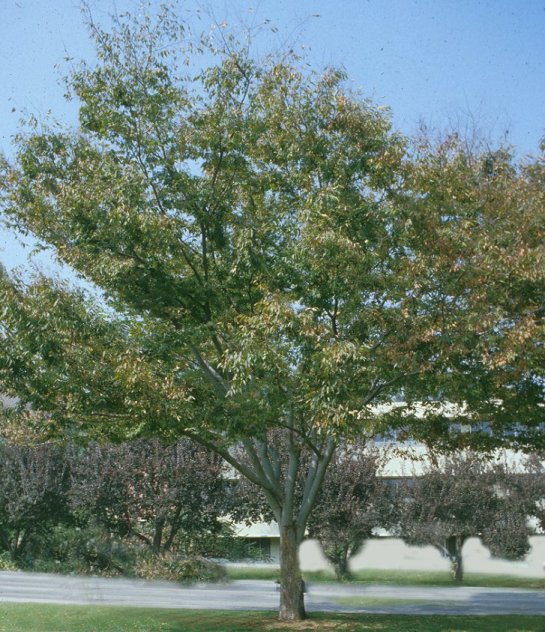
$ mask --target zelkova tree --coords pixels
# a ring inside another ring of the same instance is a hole
[[[472,422],[496,419],[494,441],[503,441],[517,411],[523,411],[530,432],[517,435],[520,443],[533,440],[543,391],[533,369],[541,360],[543,270],[532,268],[543,254],[542,166],[539,160],[521,171],[504,151],[468,159],[461,145],[407,152],[404,140],[391,129],[388,113],[348,89],[342,71],[313,72],[291,55],[256,60],[227,35],[219,50],[206,41],[193,48],[183,26],[167,11],[155,22],[120,18],[110,33],[91,23],[98,61],[76,67],[68,79],[69,92],[79,103],[79,129],[31,129],[18,138],[16,159],[1,169],[2,209],[7,220],[54,249],[60,259],[101,290],[106,306],[65,285],[40,277],[29,283],[5,275],[1,276],[0,387],[49,414],[50,425],[85,440],[96,437],[118,440],[139,436],[189,437],[216,452],[263,491],[281,531],[280,618],[290,620],[305,617],[297,550],[337,443],[352,436],[371,437],[389,425],[405,425],[414,436],[437,442],[446,436],[447,417],[430,403],[430,418],[411,415],[413,400],[443,398]],[[381,419],[373,406],[403,392],[407,404]],[[288,455],[285,463],[268,439],[270,429],[284,432]],[[489,270],[494,261],[510,262],[497,284]],[[246,458],[237,458],[234,445],[242,446]],[[296,495],[297,480],[303,480],[301,497]],[[302,460],[303,448],[313,456]]]
[[[450,560],[453,580],[460,582],[463,578],[463,559],[462,550],[465,543],[471,537],[479,537],[494,557],[516,560],[524,558],[530,549],[529,536],[533,533],[527,523],[533,510],[533,497],[521,494],[519,489],[527,475],[517,472],[506,462],[493,463],[482,455],[466,452],[442,459],[438,463],[428,465],[423,474],[398,487],[398,504],[399,533],[408,544],[419,546],[433,545],[445,558]]]

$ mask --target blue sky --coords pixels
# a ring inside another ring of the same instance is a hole
[[[414,132],[420,120],[437,128],[474,126],[493,138],[506,136],[522,155],[534,152],[545,133],[545,0],[337,0],[262,0],[258,2],[243,0],[211,0],[199,3],[186,0],[178,3],[182,13],[198,25],[195,9],[207,6],[219,21],[260,23],[269,18],[278,28],[278,34],[262,35],[262,45],[305,47],[313,66],[344,66],[353,84],[378,103],[391,107],[395,126],[407,133]],[[60,120],[76,123],[76,105],[64,103],[61,78],[67,68],[64,57],[91,59],[93,54],[81,17],[78,0],[0,0],[0,150],[10,156],[11,138],[18,128],[18,120],[27,112],[44,120],[49,110]],[[30,248],[24,249],[11,233],[0,229],[0,261],[9,267],[25,263]],[[134,0],[88,0],[95,18],[106,23],[112,11],[138,10],[141,2]],[[48,258],[43,255],[36,260],[39,267],[51,268]],[[160,2],[150,0],[152,7]]]

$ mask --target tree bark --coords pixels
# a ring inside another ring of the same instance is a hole
[[[156,523],[154,531],[153,539],[152,544],[152,550],[155,554],[159,554],[161,551],[161,545],[163,537],[164,522],[164,518],[159,518]]]
[[[325,556],[332,565],[334,570],[335,575],[338,581],[348,581],[351,579],[351,575],[348,562],[349,556],[349,547],[346,543],[330,542],[326,542],[322,541],[318,538]]]
[[[280,526],[280,600],[279,619],[282,621],[300,621],[306,618],[304,602],[304,586],[299,563],[298,551],[299,545],[298,530],[295,523]]]
[[[336,560],[334,564],[334,570],[337,580],[341,582],[345,582],[350,580],[352,576],[349,568],[348,559],[348,553],[345,551],[338,555]]]
[[[451,564],[451,574],[454,581],[460,584],[463,580],[463,565],[462,550],[464,542],[463,538],[459,536],[451,536],[447,541],[447,548]]]
[[[451,560],[451,573],[453,578],[455,582],[460,583],[463,581],[463,560],[460,552],[454,556]]]

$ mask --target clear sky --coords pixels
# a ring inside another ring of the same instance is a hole
[[[197,7],[209,8],[219,21],[257,23],[270,19],[279,29],[276,35],[270,34],[268,44],[308,47],[312,64],[344,66],[353,84],[378,103],[391,107],[395,126],[407,133],[414,132],[420,120],[441,129],[475,124],[486,135],[497,138],[505,135],[521,154],[533,153],[545,132],[545,0],[336,0],[206,0],[200,1],[184,0],[176,4],[194,21]],[[59,119],[76,123],[76,105],[64,103],[61,78],[67,68],[64,57],[91,59],[94,53],[81,18],[78,0],[0,0],[0,150],[9,156],[11,152],[11,137],[17,131],[19,118],[26,112],[45,119],[49,110]],[[88,0],[96,20],[106,23],[111,12],[138,11],[139,0]],[[29,249],[22,249],[11,233],[0,229],[0,261],[9,267],[25,262]],[[51,267],[43,256],[37,260],[40,267]],[[160,1],[148,0],[152,6],[159,6]]]

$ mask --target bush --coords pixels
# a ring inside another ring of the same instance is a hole
[[[25,560],[24,567],[30,568],[35,571],[87,574],[96,574],[108,576],[117,575],[132,575],[137,554],[120,540],[98,526],[88,526],[84,528],[59,526],[50,530],[46,537],[34,545],[32,557]]]
[[[146,579],[158,579],[188,583],[200,581],[221,581],[225,576],[225,571],[221,566],[195,554],[166,553],[159,555],[152,553],[147,546],[126,543],[97,525],[82,528],[71,526],[58,526],[49,530],[47,537],[41,537],[34,540],[27,556],[16,564],[10,561],[7,553],[0,555],[0,570],[17,570],[18,567],[41,572],[92,574],[103,576],[117,576],[138,577]]]
[[[2,547],[9,551],[11,559],[18,564],[26,564],[26,558],[31,557],[33,541],[42,537],[55,525],[69,520],[69,512],[67,496],[68,482],[68,467],[65,449],[59,445],[47,444],[36,446],[6,444],[0,441],[0,524]]]
[[[0,570],[5,571],[14,571],[19,570],[17,566],[10,558],[8,552],[2,552],[0,555]]]
[[[189,557],[168,553],[160,555],[153,555],[146,552],[139,560],[136,565],[135,576],[146,579],[160,579],[185,583],[222,581],[225,577],[225,570],[219,565],[200,557]]]
[[[181,535],[177,542],[177,551],[188,557],[203,557],[209,559],[232,561],[270,561],[270,556],[266,555],[256,544],[245,539],[236,536],[231,525],[223,523],[218,533],[189,534],[189,536]]]
[[[88,572],[92,572],[104,575],[132,575],[132,568],[135,562],[135,556],[132,548],[126,545],[118,538],[97,527],[84,529],[74,539],[73,544],[74,548],[73,554],[80,562]]]

